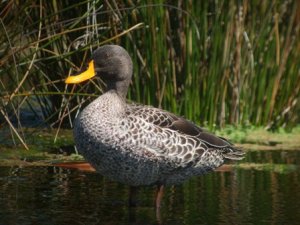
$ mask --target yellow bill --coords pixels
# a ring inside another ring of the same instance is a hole
[[[77,75],[73,76],[69,76],[65,81],[65,83],[70,84],[77,84],[89,79],[95,76],[96,74],[94,67],[94,62],[92,59],[90,62],[87,70]]]

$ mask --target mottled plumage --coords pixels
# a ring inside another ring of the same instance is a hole
[[[204,174],[222,165],[226,159],[239,160],[243,158],[244,153],[236,148],[226,140],[209,133],[188,120],[163,110],[149,106],[134,104],[128,104],[125,99],[132,72],[132,63],[128,54],[123,48],[113,45],[99,47],[93,55],[95,70],[107,85],[107,91],[86,107],[80,114],[76,120],[74,130],[74,138],[79,152],[103,175],[113,180],[133,186],[159,184],[177,184],[193,176]]]

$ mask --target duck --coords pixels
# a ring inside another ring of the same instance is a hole
[[[101,174],[109,179],[134,187],[154,185],[158,187],[155,202],[155,207],[160,208],[165,185],[174,185],[182,183],[192,177],[203,175],[214,170],[222,165],[228,160],[243,160],[244,152],[224,138],[215,135],[198,126],[191,121],[162,109],[136,103],[129,103],[126,99],[127,92],[133,75],[133,62],[127,51],[119,45],[104,45],[95,50],[92,54],[87,70],[77,75],[67,77],[65,84],[77,84],[98,76],[106,85],[104,92],[83,109],[74,121],[73,134],[76,147],[79,153]]]

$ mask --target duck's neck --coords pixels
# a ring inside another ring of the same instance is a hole
[[[128,89],[130,82],[130,80],[122,80],[124,81],[112,82],[107,82],[106,91],[107,92],[112,90],[116,92],[121,98],[125,99],[127,94]]]

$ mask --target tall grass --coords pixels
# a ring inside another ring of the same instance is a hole
[[[101,83],[96,80],[74,87],[67,87],[63,81],[68,74],[76,72],[86,64],[93,50],[106,43],[120,44],[128,50],[134,61],[134,78],[128,95],[130,99],[146,104],[154,105],[184,116],[202,125],[212,127],[222,127],[227,124],[245,124],[262,125],[268,128],[292,127],[299,123],[300,57],[300,39],[299,35],[300,19],[300,4],[296,1],[179,1],[175,2],[157,1],[153,4],[143,0],[136,4],[132,1],[107,1],[87,0],[80,3],[73,3],[67,0],[59,1],[14,1],[1,2],[0,9],[0,92],[1,96],[0,109],[0,128],[4,134],[8,127],[11,131],[1,136],[5,138],[11,136],[19,140],[26,146],[26,141],[21,129],[24,125],[22,113],[26,110],[40,118],[38,127],[45,126],[55,128],[63,126],[72,126],[73,119],[82,107],[101,93]]]

